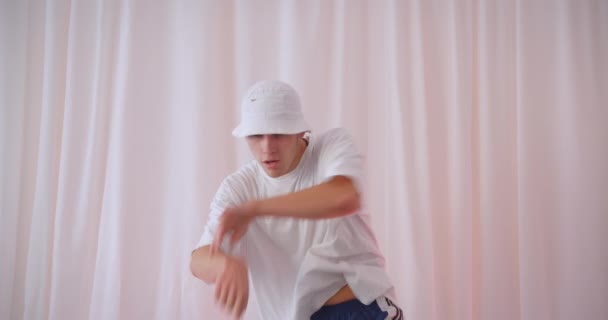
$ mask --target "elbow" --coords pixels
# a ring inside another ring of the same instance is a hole
[[[201,270],[203,265],[204,261],[201,261],[201,258],[199,254],[198,255],[196,250],[192,255],[190,263],[190,270],[192,275],[197,278],[201,280],[207,284],[212,284],[214,283],[213,279],[212,279],[205,275],[205,272]]]
[[[348,215],[360,209],[361,205],[360,195],[353,182],[350,178],[343,176],[334,177],[330,183],[334,186],[335,193],[334,213],[336,217]]]
[[[337,199],[336,207],[337,207],[336,211],[339,216],[348,215],[360,209],[361,205],[360,196],[357,191],[353,188],[354,189],[344,193],[342,196]]]
[[[197,271],[197,264],[195,260],[196,260],[196,257],[193,255],[192,255],[190,263],[190,269],[191,273],[193,276],[202,280],[199,275]]]

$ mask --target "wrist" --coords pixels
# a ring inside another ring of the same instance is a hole
[[[246,203],[247,210],[246,211],[250,217],[254,218],[263,216],[263,214],[261,208],[262,201],[257,201],[253,200]]]
[[[225,270],[228,263],[229,256],[220,251],[209,255],[211,259],[214,278],[215,279],[217,279],[224,271]]]
[[[219,276],[226,273],[232,273],[236,270],[244,268],[246,269],[247,267],[245,260],[240,257],[236,256],[226,256],[224,261],[222,265],[222,269],[218,275]]]

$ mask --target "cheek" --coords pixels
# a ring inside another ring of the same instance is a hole
[[[264,152],[259,148],[257,149],[255,149],[254,153],[256,158],[260,160],[263,160],[264,156]]]
[[[290,141],[290,143],[284,145],[282,150],[283,152],[284,157],[288,157],[290,161],[294,159],[296,156],[298,150],[298,146],[297,144]]]
[[[252,154],[256,159],[260,159],[261,154],[259,146],[254,143],[249,142],[248,145],[249,149]]]
[[[280,149],[283,156],[291,156],[297,149],[297,145],[294,146],[294,144],[289,142],[290,143],[284,143],[282,144]]]

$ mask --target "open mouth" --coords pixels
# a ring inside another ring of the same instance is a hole
[[[264,165],[268,167],[273,167],[277,166],[277,165],[279,161],[277,160],[265,160],[267,161],[263,161]]]

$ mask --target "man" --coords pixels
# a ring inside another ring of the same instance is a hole
[[[360,210],[362,160],[350,137],[342,129],[335,129],[321,135],[307,135],[311,129],[304,120],[298,95],[292,87],[280,81],[261,81],[252,86],[243,99],[241,122],[232,135],[245,138],[255,159],[225,179],[213,199],[208,223],[192,257],[191,268],[193,275],[210,284],[215,284],[215,299],[238,319],[246,308],[249,292],[248,273],[257,297],[263,320],[379,319],[402,319],[402,311],[393,304],[394,290],[384,268],[384,259],[378,249],[366,216]]]

